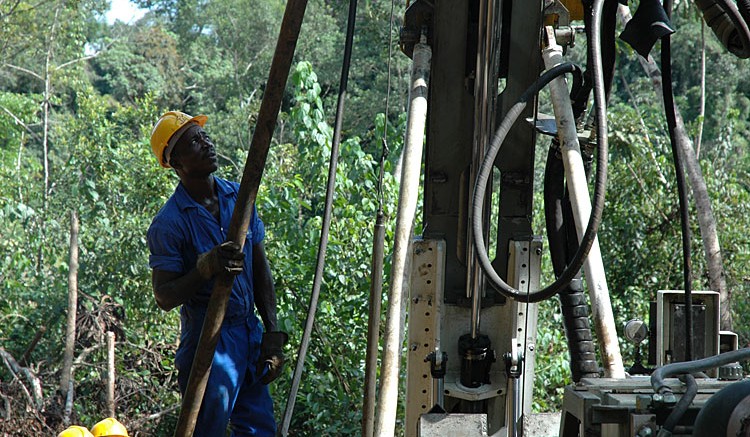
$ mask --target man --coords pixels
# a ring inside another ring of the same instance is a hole
[[[236,242],[226,241],[231,218],[237,198],[238,184],[213,176],[218,167],[214,144],[203,129],[208,117],[202,115],[194,117],[178,111],[164,113],[154,127],[151,136],[152,149],[162,167],[173,168],[180,180],[174,193],[154,218],[147,235],[151,255],[149,261],[156,304],[166,312],[181,305],[181,339],[175,360],[180,391],[184,395],[215,277],[219,274],[230,273],[235,277],[194,435],[207,437],[224,436],[229,423],[233,436],[274,436],[276,429],[271,398],[266,384],[278,377],[283,363],[282,350],[288,336],[278,330],[274,286],[263,244],[264,226],[254,209],[243,249]],[[264,323],[265,334],[254,311],[254,306]]]

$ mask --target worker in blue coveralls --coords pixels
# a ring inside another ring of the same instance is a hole
[[[203,128],[207,120],[205,115],[192,116],[178,111],[170,111],[161,116],[151,134],[152,149],[162,167],[173,168],[180,180],[175,191],[155,217],[147,233],[154,295],[157,305],[166,312],[181,305],[181,338],[175,361],[180,391],[184,395],[215,276],[221,272],[232,273],[235,277],[194,435],[198,437],[225,436],[228,426],[232,436],[274,436],[276,431],[272,402],[267,385],[279,376],[284,361],[283,348],[287,340],[287,334],[278,330],[275,292],[270,268],[263,245],[264,226],[254,209],[243,249],[235,242],[225,241],[236,201],[239,185],[214,176],[218,163],[214,144]],[[255,308],[262,319],[265,331],[255,314]]]

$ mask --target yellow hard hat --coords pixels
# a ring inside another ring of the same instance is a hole
[[[129,437],[126,429],[120,422],[113,418],[109,417],[97,423],[91,430],[93,437]]]
[[[74,425],[69,427],[58,435],[58,437],[93,437],[93,435],[84,427]]]
[[[179,131],[180,135],[191,123],[195,123],[202,127],[204,126],[208,118],[206,115],[200,115],[193,117],[185,113],[178,111],[169,111],[162,115],[155,125],[152,131],[150,141],[153,152],[162,167],[170,169],[169,156],[174,145],[179,136],[175,137],[174,141],[169,140]]]

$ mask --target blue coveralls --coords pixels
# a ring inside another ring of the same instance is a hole
[[[273,404],[267,386],[260,383],[256,370],[263,329],[254,312],[252,257],[252,246],[261,242],[264,237],[264,226],[254,210],[244,246],[245,259],[243,272],[235,278],[194,435],[196,437],[211,437],[224,436],[227,424],[231,424],[232,436],[274,436],[276,428],[273,412]],[[224,242],[237,197],[238,184],[215,177],[220,213],[220,221],[191,198],[181,183],[153,220],[147,234],[150,253],[149,264],[151,268],[165,271],[186,273],[195,267],[197,256]],[[180,390],[184,396],[193,359],[201,331],[207,305],[213,285],[211,280],[196,296],[181,306],[181,340],[175,359]]]

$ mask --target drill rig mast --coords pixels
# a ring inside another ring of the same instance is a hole
[[[699,406],[728,384],[713,379],[697,383],[663,379],[680,374],[665,366],[660,382],[625,377],[596,232],[601,213],[606,172],[606,93],[611,83],[614,60],[614,40],[600,37],[602,27],[613,33],[617,1],[507,0],[416,0],[407,9],[401,34],[402,52],[423,64],[413,70],[411,100],[427,104],[423,188],[422,235],[407,244],[396,239],[395,246],[409,247],[411,269],[401,264],[402,277],[393,274],[375,436],[392,436],[398,368],[403,312],[408,304],[405,436],[524,436],[523,422],[530,419],[534,371],[537,313],[536,302],[559,294],[571,353],[574,386],[567,389],[559,435],[570,437],[588,435],[623,436],[675,431],[680,420],[697,393],[708,394],[692,407],[689,420],[695,420]],[[540,284],[543,244],[532,228],[535,173],[535,147],[539,134],[551,136],[544,183],[548,239],[557,281],[544,289]],[[697,310],[679,293],[661,293],[661,313],[671,317],[671,327]],[[564,60],[564,49],[573,45],[577,34],[585,32],[590,53],[585,72]],[[597,365],[580,271],[583,266],[603,368],[601,373]],[[537,112],[537,93],[549,83],[554,118]],[[599,148],[593,209],[588,190],[588,169]],[[719,344],[719,331],[710,322],[705,338]],[[689,365],[689,373],[720,366],[713,362]],[[715,298],[709,291],[700,302],[704,311]],[[573,73],[573,88],[569,96],[564,74]],[[595,105],[586,112],[592,87]],[[583,19],[586,26],[573,27],[570,21]],[[644,339],[639,326],[630,338]],[[421,156],[421,134],[412,132],[408,137],[416,136]],[[602,9],[611,19],[601,25]],[[408,303],[401,285],[408,282]],[[411,217],[405,225],[410,239]]]

